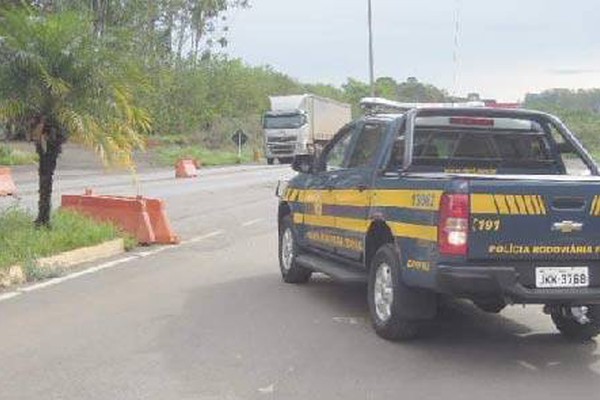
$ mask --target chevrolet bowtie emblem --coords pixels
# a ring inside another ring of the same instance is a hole
[[[558,231],[562,233],[569,233],[578,232],[582,231],[583,227],[583,223],[580,223],[572,221],[561,221],[563,222],[558,222],[553,224],[552,227],[552,231]]]

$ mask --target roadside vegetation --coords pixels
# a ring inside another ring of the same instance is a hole
[[[37,229],[31,223],[33,216],[26,211],[16,208],[11,208],[0,212],[0,263],[0,270],[19,264],[26,266],[32,264],[37,259],[54,255],[79,248],[96,245],[125,236],[114,226],[107,223],[99,223],[89,218],[75,213],[64,211],[59,211],[53,214],[52,221],[52,229],[41,228]]]
[[[253,161],[253,154],[247,149],[243,151],[240,159],[237,151],[229,150],[210,150],[200,146],[170,146],[166,147],[162,147],[157,150],[157,160],[161,166],[173,166],[178,160],[185,159],[190,159],[197,160],[201,166],[217,166],[249,163]]]
[[[595,158],[597,162],[600,162],[600,89],[579,90],[557,89],[551,89],[538,94],[527,94],[524,106],[528,108],[548,112],[558,116],[580,139]]]
[[[33,140],[40,164],[40,201],[36,224],[48,226],[50,218],[50,202],[56,161],[65,141],[76,141],[96,150],[106,162],[132,168],[132,151],[143,148],[146,142],[156,144],[157,163],[170,165],[178,158],[189,154],[207,166],[238,162],[237,153],[229,138],[240,128],[250,137],[242,161],[249,160],[248,156],[263,149],[261,116],[269,107],[269,96],[311,93],[350,103],[356,116],[360,115],[359,100],[370,95],[369,84],[349,77],[341,86],[301,82],[267,65],[251,66],[239,59],[227,58],[221,50],[228,45],[229,16],[251,6],[248,0],[209,1],[191,0],[125,0],[121,1],[97,0],[12,0],[0,3],[0,130],[8,139]],[[593,152],[600,154],[599,124],[600,90],[580,91],[555,90],[527,96],[526,107],[551,111],[563,117]],[[439,102],[457,100],[446,91],[412,77],[407,78],[379,77],[376,81],[375,94],[392,100],[414,102]],[[14,155],[2,156],[12,162],[21,158]]]
[[[37,162],[38,158],[36,154],[32,152],[27,152],[11,148],[11,147],[1,144],[0,145],[0,166],[5,166],[28,165],[33,164]]]

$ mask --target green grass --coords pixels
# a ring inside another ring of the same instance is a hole
[[[8,146],[0,144],[0,165],[5,165],[9,166],[33,164],[37,162],[38,158],[36,154],[32,152],[26,152],[8,147]]]
[[[28,212],[16,208],[0,211],[0,270],[16,264],[29,265],[39,258],[51,256],[67,251],[99,244],[111,240],[124,237],[114,225],[103,223],[98,223],[86,217],[67,211],[58,211],[53,216],[51,229],[42,228],[36,229],[33,224],[34,217]]]
[[[236,151],[220,150],[209,150],[200,146],[168,146],[157,149],[158,162],[163,165],[168,166],[174,165],[179,160],[185,158],[197,159],[203,166],[210,166],[231,165],[241,163],[247,163],[252,161],[252,155],[250,151],[246,150],[242,152],[242,159],[238,161],[238,155]]]

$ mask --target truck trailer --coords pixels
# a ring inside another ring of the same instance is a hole
[[[352,113],[350,105],[333,100],[309,94],[303,95],[281,96],[270,97],[271,110],[265,113],[263,120],[266,146],[266,156],[268,164],[273,164],[276,158],[280,163],[290,163],[296,155],[317,154],[339,129],[351,121]]]

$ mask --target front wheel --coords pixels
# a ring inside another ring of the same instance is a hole
[[[267,164],[269,165],[273,165],[274,163],[274,159],[272,158],[267,158]]]
[[[600,334],[600,305],[589,305],[587,306],[561,306],[553,308],[550,313],[552,319],[555,325],[562,335],[569,339],[577,341],[588,341]]]
[[[299,253],[299,247],[297,243],[291,217],[288,215],[281,219],[279,237],[279,262],[283,281],[287,283],[306,283],[311,277],[312,271],[298,265],[296,259]]]
[[[420,322],[403,316],[403,308],[410,307],[415,298],[414,290],[403,283],[401,277],[399,257],[393,245],[389,244],[381,247],[374,256],[370,269],[368,291],[368,301],[372,324],[377,334],[381,337],[388,340],[409,340],[417,337],[420,330]]]

